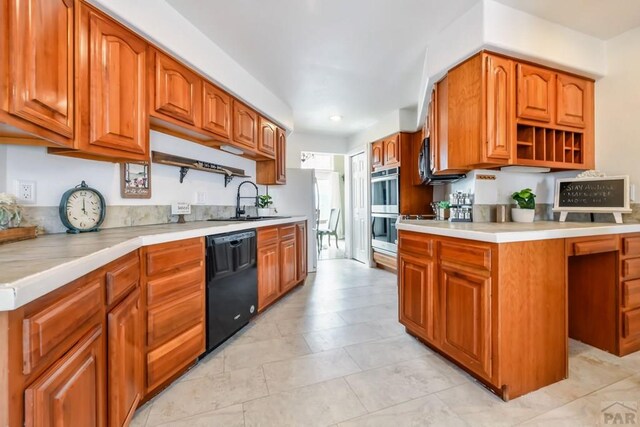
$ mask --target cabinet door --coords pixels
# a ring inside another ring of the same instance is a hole
[[[202,127],[207,130],[216,134],[221,137],[226,139],[230,138],[231,128],[231,97],[225,92],[204,80],[203,85],[203,112]]]
[[[145,101],[146,87],[145,67],[147,45],[143,40],[113,21],[80,2],[81,12],[79,58],[79,81],[82,86],[79,92],[77,113],[82,119],[78,125],[79,133],[79,148],[89,152],[114,155],[128,153],[139,154],[137,158],[144,159],[148,152],[148,130],[147,105]]]
[[[504,58],[491,56],[486,56],[485,70],[486,74],[486,148],[486,155],[488,160],[507,161],[511,158],[513,132],[513,83],[513,61]]]
[[[593,105],[593,86],[592,82],[579,78],[562,74],[557,74],[557,123],[563,125],[584,128],[587,119],[586,117],[588,106]]]
[[[440,164],[438,130],[436,122],[437,110],[438,84],[435,84],[433,88],[428,108],[428,118],[427,118],[429,138],[429,151],[431,172],[435,172],[440,170]]]
[[[233,100],[233,140],[238,143],[250,148],[255,149],[257,146],[257,139],[258,117],[257,113],[240,102]]]
[[[143,321],[139,289],[136,289],[113,309],[108,313],[108,394],[109,426],[118,427],[128,425],[142,397],[143,389]]]
[[[105,359],[103,341],[102,327],[98,326],[85,336],[68,352],[47,371],[32,383],[25,391],[25,423],[26,427],[54,426],[59,427],[88,426],[104,426],[106,418],[105,407]]]
[[[277,242],[266,245],[259,245],[257,252],[258,284],[258,305],[260,311],[275,300],[280,294],[279,256],[279,245]]]
[[[437,335],[437,305],[438,301],[434,274],[434,262],[428,259],[422,259],[400,253],[399,264],[399,319],[401,323],[424,339],[432,343],[436,343]]]
[[[383,166],[383,161],[384,141],[379,141],[372,144],[371,153],[371,164],[372,168]]]
[[[297,284],[297,274],[296,270],[297,260],[297,253],[296,242],[295,237],[292,239],[280,242],[280,289],[282,294],[287,291]]]
[[[260,115],[259,120],[258,150],[263,153],[270,156],[274,156],[276,149],[276,126],[265,118]]]
[[[308,263],[307,244],[307,239],[306,222],[296,224],[296,229],[297,251],[297,281],[298,283],[302,281],[306,278],[308,272],[307,261]]]
[[[199,126],[201,82],[201,78],[191,71],[186,67],[175,60],[157,51],[155,53],[155,68],[154,111],[191,125],[195,126]]]
[[[385,166],[393,167],[400,166],[400,135],[396,135],[388,139],[384,140],[383,153],[384,158],[383,162]]]
[[[67,0],[9,0],[9,49],[11,53],[10,70],[10,81],[13,87],[10,93],[9,109],[11,113],[42,127],[67,137],[73,137],[73,112],[74,88],[73,84],[74,34],[73,1]]]
[[[449,265],[441,265],[440,281],[441,285],[442,335],[442,349],[472,371],[490,380],[491,374],[491,328],[490,324],[491,314],[490,288],[491,282],[490,278],[462,271]]]
[[[276,153],[275,165],[276,167],[276,184],[286,184],[286,134],[284,130],[277,128]]]
[[[517,115],[519,118],[528,119],[545,122],[550,122],[552,117],[552,109],[555,102],[554,73],[548,70],[525,64],[517,64]]]

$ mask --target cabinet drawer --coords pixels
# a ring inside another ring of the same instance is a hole
[[[181,370],[205,351],[205,337],[204,322],[199,324],[147,354],[147,389],[150,390],[154,389],[170,378]]]
[[[612,238],[593,240],[574,242],[573,245],[572,255],[578,256],[608,252],[613,252],[618,250],[618,241],[616,237],[612,237]]]
[[[107,304],[111,305],[133,290],[139,284],[140,276],[140,265],[137,250],[131,254],[124,257],[107,267],[106,280],[106,292]]]
[[[622,248],[624,256],[640,256],[640,236],[635,236],[633,237],[623,237],[622,242]]]
[[[272,227],[268,228],[259,229],[257,233],[257,239],[258,245],[275,240],[278,240],[279,233],[278,231],[278,227]]]
[[[204,279],[204,273],[203,262],[200,263],[185,270],[178,273],[147,281],[147,305],[151,307],[160,303],[168,299],[173,298],[177,295],[185,295],[203,289]]]
[[[79,339],[90,325],[88,321],[101,310],[103,304],[101,293],[102,283],[99,278],[88,285],[60,300],[27,317],[23,321],[23,373],[28,374],[40,363],[42,359],[53,353],[63,353]]]
[[[281,240],[287,240],[295,238],[296,228],[295,224],[291,225],[289,225],[280,227],[279,230],[279,236]]]
[[[429,257],[433,257],[433,239],[427,237],[423,234],[401,232],[398,238],[398,243],[399,251],[404,252],[408,252],[419,255],[423,255]]]
[[[626,279],[640,277],[640,258],[635,258],[622,261],[622,276]]]
[[[635,309],[637,310],[630,311],[623,314],[623,337],[626,339],[637,337],[640,335],[640,309]]]
[[[622,301],[624,309],[629,309],[633,308],[640,307],[640,279],[630,280],[632,281],[623,282],[623,301]]]
[[[441,260],[459,264],[463,264],[484,269],[490,272],[491,266],[491,250],[489,247],[475,246],[444,241],[440,243],[440,256]]]
[[[148,276],[152,276],[188,265],[196,261],[204,259],[204,244],[202,240],[198,238],[174,243],[156,245],[148,248],[146,258],[147,263],[146,272]]]
[[[203,292],[198,292],[187,296],[155,307],[148,310],[147,337],[147,343],[149,347],[154,347],[164,342],[174,336],[184,331],[195,324],[203,321],[204,311],[204,296]]]

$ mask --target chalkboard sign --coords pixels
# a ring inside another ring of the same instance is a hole
[[[556,184],[554,210],[561,212],[560,221],[565,221],[568,212],[613,213],[617,223],[622,221],[621,213],[631,212],[629,201],[629,187],[628,176],[616,176],[612,177],[596,177],[565,179],[557,179]]]

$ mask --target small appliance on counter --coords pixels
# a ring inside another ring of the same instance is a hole
[[[449,194],[450,211],[449,222],[473,222],[473,195],[470,193],[466,193],[459,191],[458,192]]]

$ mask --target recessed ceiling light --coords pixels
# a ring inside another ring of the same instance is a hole
[[[333,115],[328,118],[332,121],[333,121],[337,122],[342,120],[342,116],[340,115]]]

